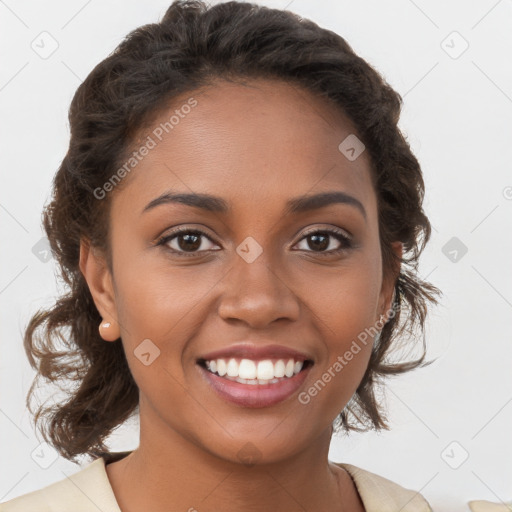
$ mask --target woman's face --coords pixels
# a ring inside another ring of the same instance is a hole
[[[377,323],[389,307],[394,281],[383,281],[376,198],[370,176],[370,162],[366,150],[359,155],[340,143],[356,131],[348,119],[317,97],[284,83],[260,80],[243,85],[222,82],[181,98],[139,137],[137,148],[145,143],[150,148],[125,179],[122,188],[113,191],[110,221],[113,275],[103,292],[90,287],[102,316],[118,325],[129,366],[140,391],[141,442],[161,443],[178,437],[222,459],[241,461],[257,458],[271,463],[297,453],[330,431],[331,424],[355,392],[368,365],[373,335],[362,344],[360,335]],[[298,202],[298,198],[338,192],[336,199]],[[185,194],[196,199],[173,201],[175,194]],[[249,379],[252,383],[235,382],[236,374]],[[172,237],[177,228],[186,232]]]

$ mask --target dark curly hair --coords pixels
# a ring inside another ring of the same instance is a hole
[[[93,192],[106,183],[133,148],[138,133],[177,96],[223,80],[268,79],[279,80],[321,97],[350,117],[370,157],[372,179],[377,194],[380,241],[384,276],[395,276],[394,313],[374,343],[369,364],[357,391],[336,420],[335,428],[344,432],[389,429],[375,393],[386,376],[399,374],[426,364],[425,325],[428,301],[437,304],[440,290],[417,276],[418,259],[432,231],[423,209],[424,183],[419,163],[397,125],[403,100],[367,62],[358,56],[342,37],[290,12],[234,1],[212,5],[190,0],[173,2],[160,22],[144,25],[129,33],[116,49],[93,69],[75,93],[69,109],[70,145],[54,178],[52,199],[43,209],[43,224],[66,289],[51,308],[38,310],[29,321],[24,337],[25,352],[37,374],[26,397],[30,413],[35,387],[41,377],[67,391],[66,400],[49,406],[39,404],[33,421],[45,438],[62,456],[74,462],[78,454],[95,458],[109,453],[104,442],[114,429],[138,412],[138,388],[130,372],[121,343],[107,343],[99,336],[98,325],[102,320],[78,265],[81,239],[105,251],[110,271],[112,267],[108,228],[110,199],[99,200]],[[422,356],[412,361],[393,361],[388,358],[397,344],[392,342],[403,335],[407,342],[421,340]],[[390,246],[395,241],[403,242],[404,254],[399,259]]]

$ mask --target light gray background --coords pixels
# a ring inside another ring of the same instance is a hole
[[[425,207],[435,229],[420,266],[421,273],[444,291],[443,303],[432,313],[427,332],[430,357],[439,357],[436,364],[390,381],[387,394],[391,432],[352,435],[332,440],[331,460],[352,463],[422,492],[436,511],[468,511],[467,500],[484,499],[496,502],[512,500],[512,445],[510,437],[512,418],[511,340],[512,276],[512,137],[512,1],[352,1],[274,0],[262,4],[289,9],[341,34],[360,56],[376,67],[405,100],[400,124],[421,163],[427,187]],[[129,31],[145,23],[159,21],[170,1],[29,1],[0,0],[1,65],[0,69],[1,157],[0,217],[2,232],[0,291],[1,310],[0,409],[0,502],[62,479],[80,468],[60,457],[55,462],[34,431],[23,401],[33,376],[22,348],[22,330],[37,307],[50,304],[56,292],[54,260],[44,263],[31,251],[43,235],[40,224],[41,209],[49,197],[52,178],[68,147],[67,109],[76,88],[98,62],[105,58]],[[110,443],[115,450],[133,449],[137,444],[137,424],[121,427]],[[51,41],[44,30],[59,44],[54,54],[43,59],[30,45],[51,49]],[[451,244],[465,245],[468,253],[458,252],[455,262]]]

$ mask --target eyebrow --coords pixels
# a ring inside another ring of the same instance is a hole
[[[294,213],[301,213],[321,208],[333,204],[345,204],[353,206],[361,212],[366,221],[367,217],[366,211],[362,203],[356,198],[344,192],[338,191],[333,191],[310,195],[305,195],[294,198],[287,201],[283,214],[284,216]],[[147,204],[141,213],[142,214],[160,205],[176,203],[198,208],[211,212],[220,213],[227,213],[231,210],[229,204],[223,199],[219,197],[207,194],[191,193],[176,193],[169,191],[156,198]]]

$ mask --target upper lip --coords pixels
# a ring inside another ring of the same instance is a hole
[[[256,360],[267,359],[293,359],[296,361],[301,361],[312,360],[312,358],[307,354],[285,346],[276,344],[270,344],[262,346],[256,345],[249,343],[239,343],[228,347],[210,352],[200,357],[199,360],[209,361],[210,360],[232,358],[243,358]]]

